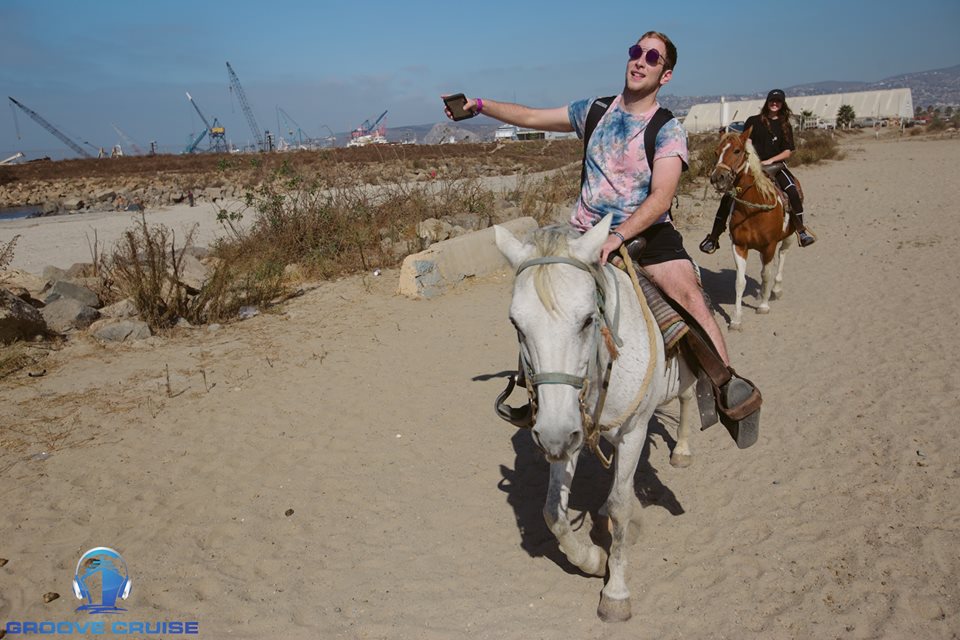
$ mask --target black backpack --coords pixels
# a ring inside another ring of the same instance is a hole
[[[617,96],[596,98],[590,107],[586,119],[583,136],[584,146],[581,175],[581,192],[585,180],[586,169],[585,165],[587,148],[591,135],[602,117]],[[644,143],[646,158],[652,174],[656,147],[656,138],[663,126],[675,117],[671,111],[661,106],[651,119],[644,132]],[[689,169],[685,161],[682,166],[683,171]],[[670,213],[670,209],[666,213]]]

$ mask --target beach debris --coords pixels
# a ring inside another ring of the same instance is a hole
[[[48,459],[52,455],[48,452],[40,452],[31,456],[30,459],[34,461],[40,461]]]
[[[55,592],[47,592],[42,596],[45,603],[49,603],[59,598],[61,596]]]
[[[0,567],[2,567],[6,565],[9,561],[7,558],[0,558]]]
[[[377,269],[374,269],[372,273],[374,277],[375,276],[379,276],[381,275],[381,271],[378,267]]]
[[[285,516],[289,517],[289,516],[293,515],[295,511],[291,508],[288,508],[285,512]]]
[[[241,306],[238,312],[239,319],[244,320],[254,317],[260,313],[256,307],[252,306]]]
[[[34,372],[28,372],[28,377],[36,378],[45,376],[47,372],[46,368],[41,370],[42,371]]]

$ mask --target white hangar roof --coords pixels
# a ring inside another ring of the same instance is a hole
[[[787,96],[787,103],[794,115],[798,115],[803,111],[809,111],[822,121],[835,122],[838,109],[843,105],[850,105],[858,118],[868,117],[879,118],[913,118],[914,110],[911,91],[908,87],[897,89],[829,94],[810,96]],[[742,121],[760,112],[766,98],[762,98],[753,100],[699,104],[692,106],[684,120],[684,127],[690,132],[715,131],[735,121]]]

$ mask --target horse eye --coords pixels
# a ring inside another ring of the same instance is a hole
[[[587,317],[583,323],[581,327],[581,331],[585,331],[592,326],[595,320],[594,316],[590,315],[592,316]]]
[[[738,155],[742,153],[742,150],[738,149],[737,149],[733,152]]]

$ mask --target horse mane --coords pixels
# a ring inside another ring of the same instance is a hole
[[[745,146],[747,155],[748,170],[754,179],[755,186],[763,201],[773,200],[775,202],[777,198],[777,192],[773,182],[765,172],[758,154],[755,149],[752,141],[748,139]]]
[[[552,225],[536,230],[533,235],[532,239],[535,249],[534,257],[547,257],[551,256],[570,257],[569,242],[580,237],[580,233],[569,225]],[[552,314],[557,313],[556,295],[551,276],[552,270],[547,268],[554,265],[536,265],[534,275],[534,286],[540,300],[544,307]],[[595,262],[587,265],[595,281],[605,282],[599,262]]]

